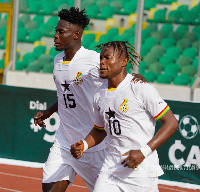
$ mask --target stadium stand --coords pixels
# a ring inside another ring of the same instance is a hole
[[[169,0],[154,0],[150,1],[145,1],[144,8],[144,19],[142,33],[141,56],[143,60],[139,70],[149,82],[172,84],[189,85],[192,79],[196,78],[198,67],[198,60],[200,23],[200,3],[193,4],[190,2],[186,4],[185,1]],[[18,42],[30,47],[26,52],[20,55],[16,64],[16,70],[36,71],[42,73],[52,72],[52,66],[53,58],[57,53],[52,45],[47,41],[53,41],[54,29],[58,20],[57,11],[63,8],[68,8],[74,5],[74,0],[40,0],[36,1],[26,0],[20,0],[18,38]],[[91,25],[85,30],[82,42],[83,46],[89,49],[94,49],[95,45],[113,40],[119,40],[128,41],[134,45],[135,39],[135,22],[134,18],[137,8],[137,1],[133,0],[96,0],[82,0],[81,4],[81,8],[85,8],[91,20]],[[6,15],[1,14],[0,27],[0,50],[4,50],[6,41],[5,39],[6,33]],[[187,74],[189,77],[188,83],[183,83],[181,79],[183,74]],[[43,45],[35,47],[33,46],[35,42],[43,42]],[[96,22],[101,26],[102,31],[97,31]],[[131,73],[130,65],[127,69]],[[0,2],[6,2],[6,0],[0,0]],[[31,53],[27,51],[32,49]],[[44,64],[46,61],[49,65]],[[123,21],[123,27],[121,24]],[[4,66],[1,64],[1,68]]]

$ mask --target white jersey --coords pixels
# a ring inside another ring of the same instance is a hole
[[[101,88],[94,96],[95,126],[100,129],[104,127],[107,134],[106,141],[108,146],[108,150],[105,161],[101,170],[102,171],[120,178],[139,177],[158,177],[164,173],[159,165],[159,161],[157,151],[155,150],[139,165],[137,169],[131,169],[120,164],[128,156],[121,156],[131,150],[139,150],[151,140],[154,135],[156,120],[162,117],[169,109],[167,103],[161,98],[156,90],[152,85],[143,83],[136,83],[131,82],[132,77],[129,73],[124,80],[120,83],[116,89],[108,89],[107,82],[103,84]]]
[[[82,140],[87,136],[93,127],[94,123],[93,97],[96,89],[105,81],[100,78],[99,73],[99,69],[100,55],[96,51],[88,50],[83,47],[81,47],[70,62],[63,61],[64,52],[57,54],[54,60],[54,69],[53,74],[55,83],[57,88],[58,110],[59,115],[60,119],[60,125],[56,133],[56,142],[59,143],[60,147],[70,149],[72,144],[76,143],[77,141]],[[87,151],[88,152],[100,150],[104,148],[104,144],[102,143],[94,148]]]

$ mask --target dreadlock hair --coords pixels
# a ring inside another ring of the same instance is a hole
[[[125,50],[126,57],[127,57],[130,64],[131,64],[133,70],[133,66],[134,64],[138,66],[139,67],[140,62],[141,58],[139,54],[135,51],[135,47],[127,41],[112,41],[110,42],[109,42],[95,46],[96,50],[100,50],[100,51],[105,47],[107,49],[112,46],[114,47],[114,52],[117,48],[119,55],[120,58],[122,54]]]
[[[67,9],[63,9],[58,13],[58,17],[59,16],[61,20],[65,20],[72,24],[81,26],[83,29],[88,25],[90,20],[87,15],[85,11],[85,9],[84,9],[80,11],[79,8],[72,7],[68,10]]]

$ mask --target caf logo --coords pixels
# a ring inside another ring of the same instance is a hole
[[[74,81],[77,85],[78,84],[82,83],[82,76],[81,78],[82,72],[78,72],[76,78],[75,76]]]
[[[128,99],[124,99],[124,101],[120,106],[120,111],[125,112],[126,112],[128,108],[126,104],[128,101]]]

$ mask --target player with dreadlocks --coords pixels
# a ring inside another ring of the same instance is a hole
[[[66,188],[74,182],[77,173],[84,181],[90,191],[93,191],[93,187],[105,156],[104,150],[105,146],[103,143],[87,151],[82,158],[78,160],[72,157],[70,151],[70,147],[73,143],[82,139],[90,132],[90,127],[94,126],[93,98],[95,91],[105,80],[101,79],[99,75],[99,67],[100,57],[99,53],[84,48],[81,44],[81,40],[84,28],[89,24],[89,19],[84,10],[79,10],[78,8],[72,7],[73,8],[61,10],[58,15],[60,19],[55,27],[54,44],[57,51],[64,51],[58,54],[57,54],[54,60],[54,69],[53,73],[54,79],[57,89],[57,95],[58,101],[49,108],[47,110],[36,113],[34,120],[36,125],[43,127],[45,126],[44,120],[50,117],[57,109],[60,119],[60,126],[56,132],[55,141],[50,151],[49,156],[43,168],[43,179],[42,184],[44,192],[65,192]],[[137,78],[142,79],[142,75]]]
[[[158,93],[152,85],[142,83],[135,83],[131,82],[132,76],[127,74],[126,67],[128,61],[132,64],[138,65],[140,57],[135,51],[133,46],[127,42],[115,41],[96,46],[101,50],[100,57],[100,76],[104,79],[109,79],[99,89],[94,96],[95,123],[92,130],[84,140],[78,142],[71,146],[71,153],[76,159],[81,159],[85,152],[89,149],[105,140],[107,144],[106,156],[95,185],[94,192],[102,192],[106,191],[119,192],[123,191],[126,192],[158,192],[158,176],[162,175],[163,171],[159,165],[159,158],[156,149],[174,134],[178,127],[178,124],[176,119],[166,102],[160,97]],[[160,120],[163,124],[154,137],[156,120]]]

